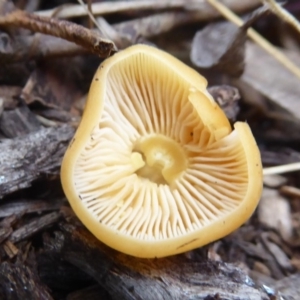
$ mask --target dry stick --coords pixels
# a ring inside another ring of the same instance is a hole
[[[102,57],[107,57],[113,52],[117,51],[116,47],[112,41],[105,39],[101,38],[97,32],[88,29],[82,26],[67,21],[54,19],[55,18],[48,18],[42,17],[22,11],[17,10],[4,16],[0,16],[0,26],[9,27],[22,27],[33,31],[51,35],[62,38],[69,41],[77,44]]]
[[[89,17],[89,19],[97,28],[101,34],[103,36],[113,41],[118,48],[125,48],[133,43],[129,42],[131,41],[125,40],[119,35],[117,31],[113,29],[113,28],[110,24],[106,22],[106,20],[100,17],[96,18],[98,19],[96,20],[92,12],[92,5],[85,5],[85,3],[81,0],[77,0],[80,4],[81,6],[86,12]]]
[[[265,168],[263,169],[263,173],[264,175],[268,175],[281,174],[295,171],[299,171],[300,169],[300,162],[295,162],[297,163],[285,164],[287,165],[282,165],[271,167]]]
[[[255,29],[250,28],[247,33],[250,38],[259,45],[276,59],[295,75],[299,78],[300,78],[300,69],[292,62],[280,51],[270,43],[254,30]],[[208,2],[214,7],[226,18],[238,26],[242,26],[244,23],[244,21],[236,15],[229,9],[217,0],[205,0]]]
[[[88,5],[84,5],[86,4],[82,1],[84,0],[77,0],[80,4],[82,7],[86,12],[89,17],[89,21],[91,22],[90,26],[91,24],[90,28],[92,28],[92,24],[94,24],[98,29],[101,33],[103,35],[107,38],[109,37],[104,33],[99,25],[96,20],[92,12],[92,6],[90,1],[89,0]]]
[[[293,26],[299,33],[300,31],[300,24],[298,20],[291,14],[279,4],[276,1],[272,0],[260,0],[264,3],[269,7],[271,11],[279,17],[279,18]]]
[[[108,2],[92,3],[92,10],[94,15],[100,15],[119,12],[129,11],[136,10],[134,11],[147,10],[157,10],[175,8],[181,8],[187,6],[187,0],[174,0],[146,1],[128,1]],[[86,16],[87,12],[85,8],[80,5],[69,5],[62,8],[56,15],[57,17],[62,18],[66,18]],[[51,16],[57,12],[57,8],[55,9],[39,11],[35,13],[41,16]]]
[[[204,0],[189,1],[183,0],[178,1],[174,0],[146,1],[126,1],[93,3],[92,6],[93,15],[101,15],[115,12],[134,11],[146,9],[158,10],[164,8],[169,8],[182,7],[186,9],[185,11],[176,11],[166,12],[149,16],[144,18],[123,22],[123,23],[111,26],[103,19],[97,18],[99,26],[105,37],[109,37],[119,48],[125,48],[135,42],[138,37],[150,37],[167,31],[177,26],[188,23],[209,20],[220,16],[219,12],[215,10]],[[54,14],[57,17],[65,18],[79,16],[85,16],[90,14],[86,6],[78,5],[72,6],[62,6],[54,10],[35,12],[39,15],[46,15],[50,16]],[[238,13],[242,13],[251,10],[260,5],[260,0],[245,0],[242,2],[239,0],[223,0],[230,8]]]
[[[193,10],[181,10],[162,12],[148,16],[123,22],[118,24],[110,25],[106,23],[102,22],[101,26],[102,30],[121,48],[125,48],[126,42],[132,43],[136,42],[138,38],[149,38],[169,31],[177,27],[188,24],[203,21],[207,21],[219,17],[220,13],[204,0],[196,2]],[[260,4],[260,0],[245,0],[242,2],[239,0],[223,0],[231,9],[239,13],[243,13],[255,8]],[[191,6],[193,2],[187,2],[187,3]],[[113,32],[112,28],[117,32]],[[99,18],[97,18],[98,22]]]
[[[126,12],[138,12],[142,10],[152,10],[156,11],[164,9],[186,9],[186,11],[198,11],[200,16],[200,20],[208,20],[214,17],[218,17],[219,15],[216,11],[212,11],[211,6],[204,0],[159,0],[153,1],[142,0],[140,1],[114,1],[95,3],[92,4],[93,16]],[[46,16],[50,17],[54,15],[57,17],[62,18],[80,17],[88,15],[86,11],[81,5],[66,5],[53,9],[34,12],[41,16]],[[224,5],[225,4],[233,10],[237,12],[244,12],[259,6],[261,0],[223,0]]]
[[[92,15],[93,15],[92,12],[92,0],[87,0],[87,7],[89,15],[89,16]],[[93,27],[93,21],[91,17],[90,16],[88,21],[89,27],[87,28],[92,29]],[[77,0],[80,4],[84,6],[84,4],[82,0]]]

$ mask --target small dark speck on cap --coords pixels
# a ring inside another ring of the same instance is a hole
[[[69,146],[70,149],[75,141],[75,138],[73,138],[70,143]]]
[[[99,81],[99,78],[95,78],[95,81]]]

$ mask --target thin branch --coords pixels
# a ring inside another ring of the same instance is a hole
[[[247,32],[249,37],[277,60],[295,75],[300,79],[300,69],[291,61],[280,51],[265,39],[258,33],[254,29],[250,28]],[[214,7],[226,18],[238,26],[242,26],[245,22],[228,8],[217,0],[205,0],[209,3]]]
[[[264,168],[263,170],[263,174],[266,175],[270,175],[287,173],[289,172],[300,171],[300,162],[295,162],[297,163],[294,163],[282,165],[272,167]]]
[[[272,12],[285,22],[290,24],[292,26],[300,33],[300,24],[298,20],[291,14],[285,9],[283,8],[281,4],[278,3],[274,0],[262,0],[263,3],[267,5]]]
[[[159,10],[174,9],[184,9],[187,11],[198,11],[202,20],[207,20],[221,15],[217,11],[212,10],[210,5],[204,0],[150,0],[140,0],[138,1],[109,1],[92,4],[92,11],[94,16],[116,13],[129,12],[139,12],[142,10],[152,10],[156,12]],[[58,18],[69,18],[87,16],[85,8],[80,5],[65,5],[54,9],[39,11],[36,12],[37,15],[50,17],[54,15]],[[238,13],[247,11],[259,6],[261,0],[222,0],[223,3],[234,11]]]
[[[92,10],[94,16],[107,14],[131,11],[149,10],[153,10],[174,9],[183,8],[187,6],[187,0],[164,0],[156,1],[150,0],[152,1],[126,1],[108,2],[92,3]],[[40,11],[36,12],[37,15],[50,17],[54,15],[60,18],[67,18],[87,16],[88,13],[84,6],[80,5],[63,5],[58,12],[57,8],[53,9]]]
[[[99,32],[101,32],[101,34],[107,38],[108,38],[108,36],[104,34],[102,30],[94,16],[92,12],[92,6],[90,2],[89,3],[87,6],[83,1],[84,0],[77,0],[81,6],[86,12],[89,17],[90,21],[98,28]]]
[[[71,22],[51,18],[47,18],[28,13],[20,10],[16,10],[4,16],[0,16],[0,27],[22,27],[32,31],[47,34],[65,39],[66,40],[77,44],[102,57],[108,57],[113,52],[117,51],[117,49],[113,42],[109,40],[101,38],[97,32],[88,29],[84,27]]]

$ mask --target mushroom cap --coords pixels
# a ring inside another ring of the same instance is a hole
[[[221,238],[238,228],[249,218],[257,206],[262,190],[262,168],[259,150],[247,123],[237,122],[232,129],[226,116],[206,90],[207,81],[195,71],[167,53],[147,45],[134,45],[114,55],[103,62],[98,69],[91,85],[83,117],[75,135],[66,152],[62,163],[61,178],[64,191],[75,213],[87,228],[100,240],[112,248],[133,256],[148,258],[169,256],[196,248]]]

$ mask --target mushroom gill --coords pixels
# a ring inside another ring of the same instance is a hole
[[[236,123],[233,130],[224,114],[206,91],[206,80],[194,71],[166,53],[151,47],[139,45],[129,48],[111,57],[101,65],[94,78],[83,118],[73,141],[66,153],[62,167],[62,183],[67,196],[75,212],[92,233],[109,246],[131,255],[142,257],[161,257],[186,251],[211,242],[231,232],[244,223],[254,210],[260,197],[262,181],[260,155],[248,125],[244,123]]]

